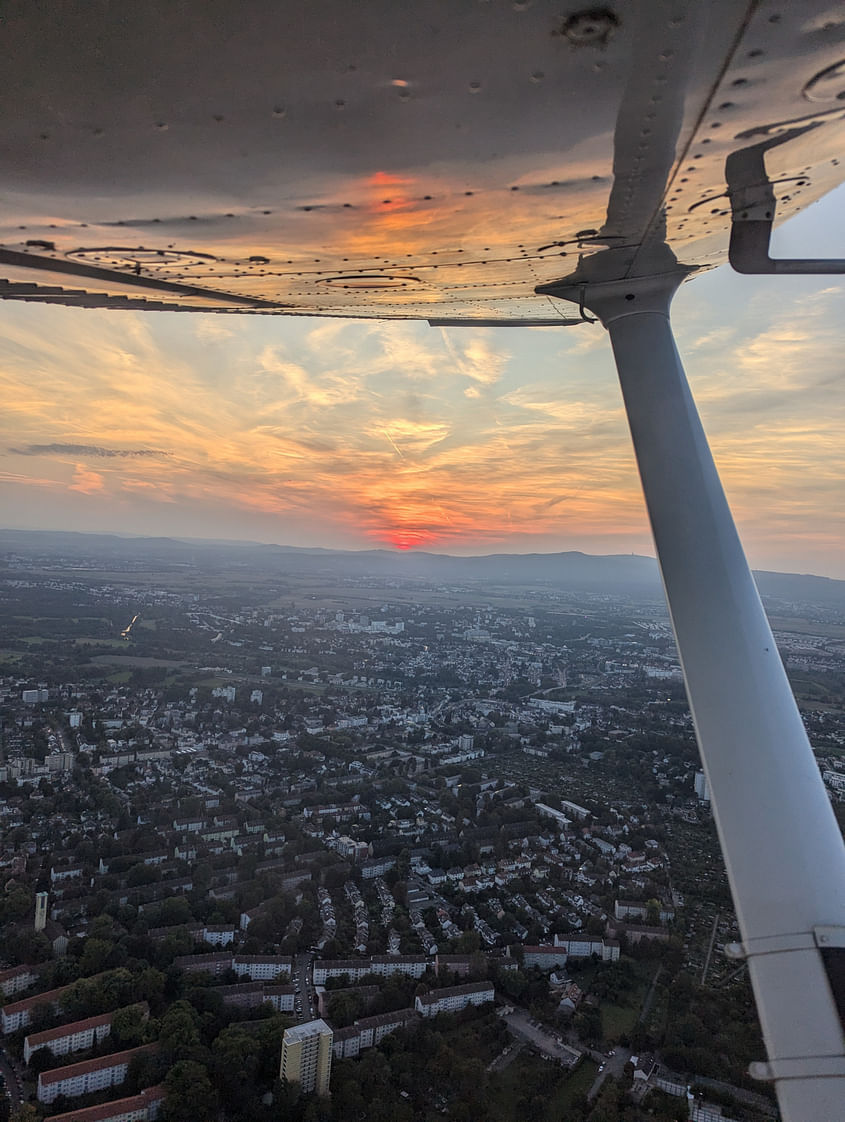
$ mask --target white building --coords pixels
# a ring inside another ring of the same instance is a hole
[[[553,820],[560,830],[565,830],[571,825],[571,821],[564,813],[538,801],[534,806],[539,816]]]
[[[165,1097],[165,1091],[163,1085],[144,1089],[137,1095],[85,1108],[80,1108],[45,1118],[43,1122],[154,1122],[159,1116]]]
[[[40,1005],[46,1005],[57,1011],[59,998],[71,987],[69,985],[60,987],[24,998],[16,1002],[5,1004],[0,1012],[0,1033],[9,1034],[29,1025],[33,1010]]]
[[[573,934],[564,936],[554,935],[554,946],[565,949],[570,956],[575,958],[588,957],[595,954],[603,961],[618,961],[620,950],[618,941],[591,937],[584,935]]]
[[[404,1028],[418,1021],[418,1012],[409,1008],[357,1020],[353,1025],[336,1031],[334,1035],[333,1054],[336,1059],[356,1058],[362,1050],[378,1045],[384,1037],[400,1028]]]
[[[823,772],[823,779],[827,786],[840,792],[845,792],[845,773],[835,771],[828,769]]]
[[[113,1014],[110,1012],[29,1035],[24,1039],[24,1059],[28,1065],[34,1052],[43,1047],[48,1047],[54,1055],[63,1055],[77,1051],[86,1050],[110,1034]]]
[[[39,975],[33,966],[22,965],[0,971],[0,992],[5,1000],[28,988],[38,980]]]
[[[359,959],[323,960],[315,960],[313,967],[313,980],[315,985],[325,985],[328,978],[334,978],[346,975],[351,982],[357,982],[367,975],[374,974],[385,977],[395,974],[401,974],[419,979],[430,965],[430,960],[424,956],[400,955],[385,955]]]
[[[220,946],[227,946],[233,943],[235,938],[235,929],[225,925],[217,925],[213,926],[205,926],[201,931],[201,937],[204,942],[211,945]]]
[[[477,982],[456,986],[433,990],[426,994],[417,996],[415,1000],[415,1008],[423,1017],[431,1017],[443,1013],[456,1013],[471,1005],[477,1006],[494,1001],[495,996],[492,982]]]
[[[123,1083],[126,1078],[129,1065],[134,1057],[155,1051],[158,1047],[155,1043],[109,1055],[88,1060],[43,1072],[38,1076],[37,1091],[37,1101],[50,1104],[59,1096],[74,1097],[99,1091]]]
[[[710,792],[706,777],[703,771],[699,771],[695,772],[694,785],[695,792],[700,802],[710,803]]]
[[[284,972],[290,977],[292,973],[292,962],[291,957],[271,955],[261,955],[249,956],[242,955],[232,957],[232,968],[237,974],[248,976],[251,981],[274,981],[279,974]]]

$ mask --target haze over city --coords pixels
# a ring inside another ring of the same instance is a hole
[[[6,406],[2,424],[4,522],[7,526],[241,539],[336,548],[418,548],[456,554],[577,550],[596,553],[653,552],[606,333],[597,324],[565,329],[434,329],[423,323],[126,313],[6,304],[0,372]],[[753,566],[845,577],[843,490],[845,486],[845,389],[841,380],[843,282],[832,278],[742,278],[723,267],[684,286],[674,305],[679,346]],[[779,253],[807,253],[842,230],[841,190],[790,223],[779,235]]]

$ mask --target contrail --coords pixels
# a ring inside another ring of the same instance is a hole
[[[401,458],[405,458],[402,451],[395,442],[386,429],[383,429],[383,433],[396,452]]]

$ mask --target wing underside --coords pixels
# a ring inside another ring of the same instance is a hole
[[[647,270],[650,243],[666,243],[682,264],[704,269],[725,260],[731,215],[723,176],[727,154],[798,120],[822,125],[771,156],[781,219],[822,195],[841,180],[843,27],[823,3],[621,2],[588,10],[547,1],[461,4],[320,1],[296,7],[267,1],[121,4],[14,0],[5,6],[5,88],[15,91],[1,125],[0,275],[3,298],[68,302],[88,306],[494,322],[550,322],[572,314],[558,300],[534,291],[572,273],[580,257],[614,249],[623,273]]]

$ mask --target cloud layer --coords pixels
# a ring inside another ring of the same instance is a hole
[[[32,456],[84,456],[98,458],[135,458],[167,456],[169,453],[160,450],[150,449],[114,449],[94,445],[76,444],[65,444],[53,442],[48,444],[30,444],[22,448],[8,448],[10,454]]]
[[[462,552],[580,549],[597,552],[652,551],[642,499],[606,334],[597,325],[566,329],[431,329],[426,324],[114,313],[6,304],[0,355],[0,389],[7,406],[0,421],[5,523],[11,525],[245,537],[295,544],[416,547]],[[790,282],[750,282],[720,270],[687,286],[677,301],[676,326],[696,397],[752,560],[758,566],[809,570],[845,576],[845,391],[841,377],[843,283]]]

